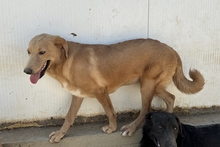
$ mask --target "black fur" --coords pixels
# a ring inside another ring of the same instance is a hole
[[[145,124],[143,128],[143,135],[142,139],[140,143],[142,147],[220,147],[220,124],[209,125],[199,126],[193,126],[189,125],[181,124],[179,120],[174,114],[163,112],[151,112],[146,115]]]

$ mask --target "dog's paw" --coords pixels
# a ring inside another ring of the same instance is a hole
[[[107,133],[108,134],[112,133],[112,132],[116,131],[116,127],[112,128],[114,127],[107,126],[103,126],[105,127],[102,127],[103,132]]]
[[[137,128],[133,125],[129,124],[128,125],[124,125],[120,130],[122,131],[122,136],[125,136],[123,137],[127,136],[131,136],[135,133],[136,129]]]
[[[65,132],[58,131],[54,131],[49,135],[50,141],[50,143],[57,143],[64,137],[65,133]]]

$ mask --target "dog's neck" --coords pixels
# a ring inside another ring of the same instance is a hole
[[[48,68],[46,72],[48,75],[54,78],[60,82],[61,84],[61,81],[65,81],[62,71],[63,71],[62,68],[63,70],[63,66],[62,62],[57,62],[59,63],[52,63]]]

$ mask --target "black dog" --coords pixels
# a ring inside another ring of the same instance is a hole
[[[141,142],[141,147],[220,147],[220,124],[210,125],[199,126],[197,127],[189,125],[181,124],[179,120],[175,115],[171,113],[161,112],[151,112],[146,115],[145,123],[143,129],[143,136]]]

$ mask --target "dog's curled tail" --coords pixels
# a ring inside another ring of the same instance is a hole
[[[195,69],[189,70],[189,75],[192,80],[193,81],[188,80],[185,76],[182,69],[182,63],[180,59],[179,55],[177,55],[178,61],[176,71],[173,77],[173,81],[177,88],[182,92],[188,94],[193,94],[198,92],[203,89],[203,87],[205,83],[204,79],[202,75],[199,71]]]

